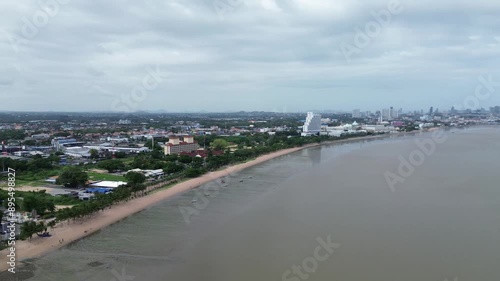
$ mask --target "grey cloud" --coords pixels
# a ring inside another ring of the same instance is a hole
[[[474,88],[478,76],[490,73],[497,75],[500,58],[500,1],[400,0],[405,10],[392,17],[391,24],[348,62],[339,47],[342,42],[353,44],[356,26],[363,29],[366,23],[373,20],[371,13],[387,8],[389,1],[270,0],[248,1],[219,18],[211,0],[123,1],[114,0],[97,3],[89,1],[73,1],[61,6],[59,13],[50,19],[46,26],[40,27],[35,37],[15,50],[6,35],[22,39],[23,17],[30,19],[40,7],[34,2],[7,2],[0,5],[6,16],[0,19],[0,56],[1,95],[27,95],[40,97],[36,103],[14,101],[8,106],[23,110],[109,110],[114,97],[129,93],[147,74],[146,67],[157,67],[173,74],[149,94],[137,109],[202,110],[269,110],[286,106],[290,111],[308,108],[339,109],[364,108],[373,110],[385,105],[419,109],[431,106],[446,108],[459,101]],[[500,104],[500,97],[494,96],[487,103]],[[23,71],[15,71],[11,65],[18,65]],[[183,101],[184,96],[190,96],[190,102]],[[4,81],[24,81],[9,84]]]

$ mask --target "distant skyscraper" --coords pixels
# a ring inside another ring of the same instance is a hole
[[[355,118],[361,118],[361,114],[360,109],[354,109],[352,113],[352,117]]]
[[[303,126],[303,133],[308,134],[316,134],[320,132],[321,130],[321,115],[317,114],[315,114],[312,112],[308,112],[306,118],[305,122]]]
[[[490,107],[490,112],[493,114],[500,114],[500,106],[493,106],[495,107]]]
[[[431,105],[429,112],[430,115],[434,114],[433,113],[433,108]]]
[[[391,116],[388,116],[392,119],[398,118],[398,114],[396,110],[392,107],[390,107],[390,111],[389,115]]]
[[[386,120],[390,118],[390,109],[383,109],[382,112],[382,118]]]

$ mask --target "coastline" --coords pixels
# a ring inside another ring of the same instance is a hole
[[[232,173],[263,163],[272,159],[308,148],[326,145],[353,142],[374,139],[381,139],[393,136],[404,136],[408,134],[414,135],[416,133],[411,132],[409,133],[387,134],[381,135],[358,137],[346,139],[329,141],[321,143],[310,144],[300,147],[290,148],[263,155],[247,162],[230,166],[220,170],[208,173],[199,177],[180,182],[175,184],[169,188],[156,191],[149,195],[113,205],[112,208],[99,212],[89,218],[73,222],[67,221],[59,223],[56,227],[50,230],[52,236],[47,238],[34,237],[31,241],[16,241],[16,269],[22,266],[24,260],[40,257],[92,234],[102,229],[120,221],[132,215],[142,211],[162,201],[173,197]],[[6,271],[9,267],[7,260],[8,249],[0,250],[0,272]],[[63,238],[64,242],[58,243]]]

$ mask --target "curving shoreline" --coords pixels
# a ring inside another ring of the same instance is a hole
[[[60,223],[54,228],[50,230],[52,236],[47,238],[42,238],[36,237],[29,241],[16,240],[16,270],[23,265],[23,260],[30,259],[42,256],[92,234],[104,228],[120,221],[127,217],[142,211],[162,201],[183,193],[195,188],[199,186],[225,176],[265,162],[275,158],[308,148],[331,144],[354,142],[369,139],[378,139],[385,138],[396,135],[402,136],[404,134],[387,134],[382,135],[359,137],[311,144],[300,147],[285,149],[261,156],[247,162],[230,166],[224,169],[206,174],[199,177],[178,183],[167,189],[160,190],[149,195],[113,205],[111,209],[107,209],[81,221],[71,222],[68,221]],[[8,248],[0,251],[0,272],[5,271],[9,268],[7,261]],[[60,242],[63,238],[65,242]]]

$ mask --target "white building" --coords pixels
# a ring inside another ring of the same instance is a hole
[[[127,125],[131,124],[131,121],[127,119],[120,119],[118,122],[118,124],[123,125]]]
[[[117,188],[124,185],[127,185],[127,182],[119,181],[99,181],[91,184],[89,184],[89,187],[98,188]]]
[[[114,137],[107,137],[107,139],[105,139],[109,142],[122,143],[127,143],[129,141],[128,138]]]
[[[144,170],[137,168],[135,169],[130,170],[127,172],[135,172],[144,174],[147,177],[161,177],[165,174],[164,173],[163,169],[149,170]]]
[[[315,134],[320,133],[321,129],[321,115],[317,114],[315,114],[312,112],[308,112],[306,118],[305,122],[303,126],[303,131],[302,136],[312,135]]]
[[[90,158],[91,154],[90,153],[90,149],[85,147],[69,147],[64,150],[64,154],[71,157],[76,158]]]

